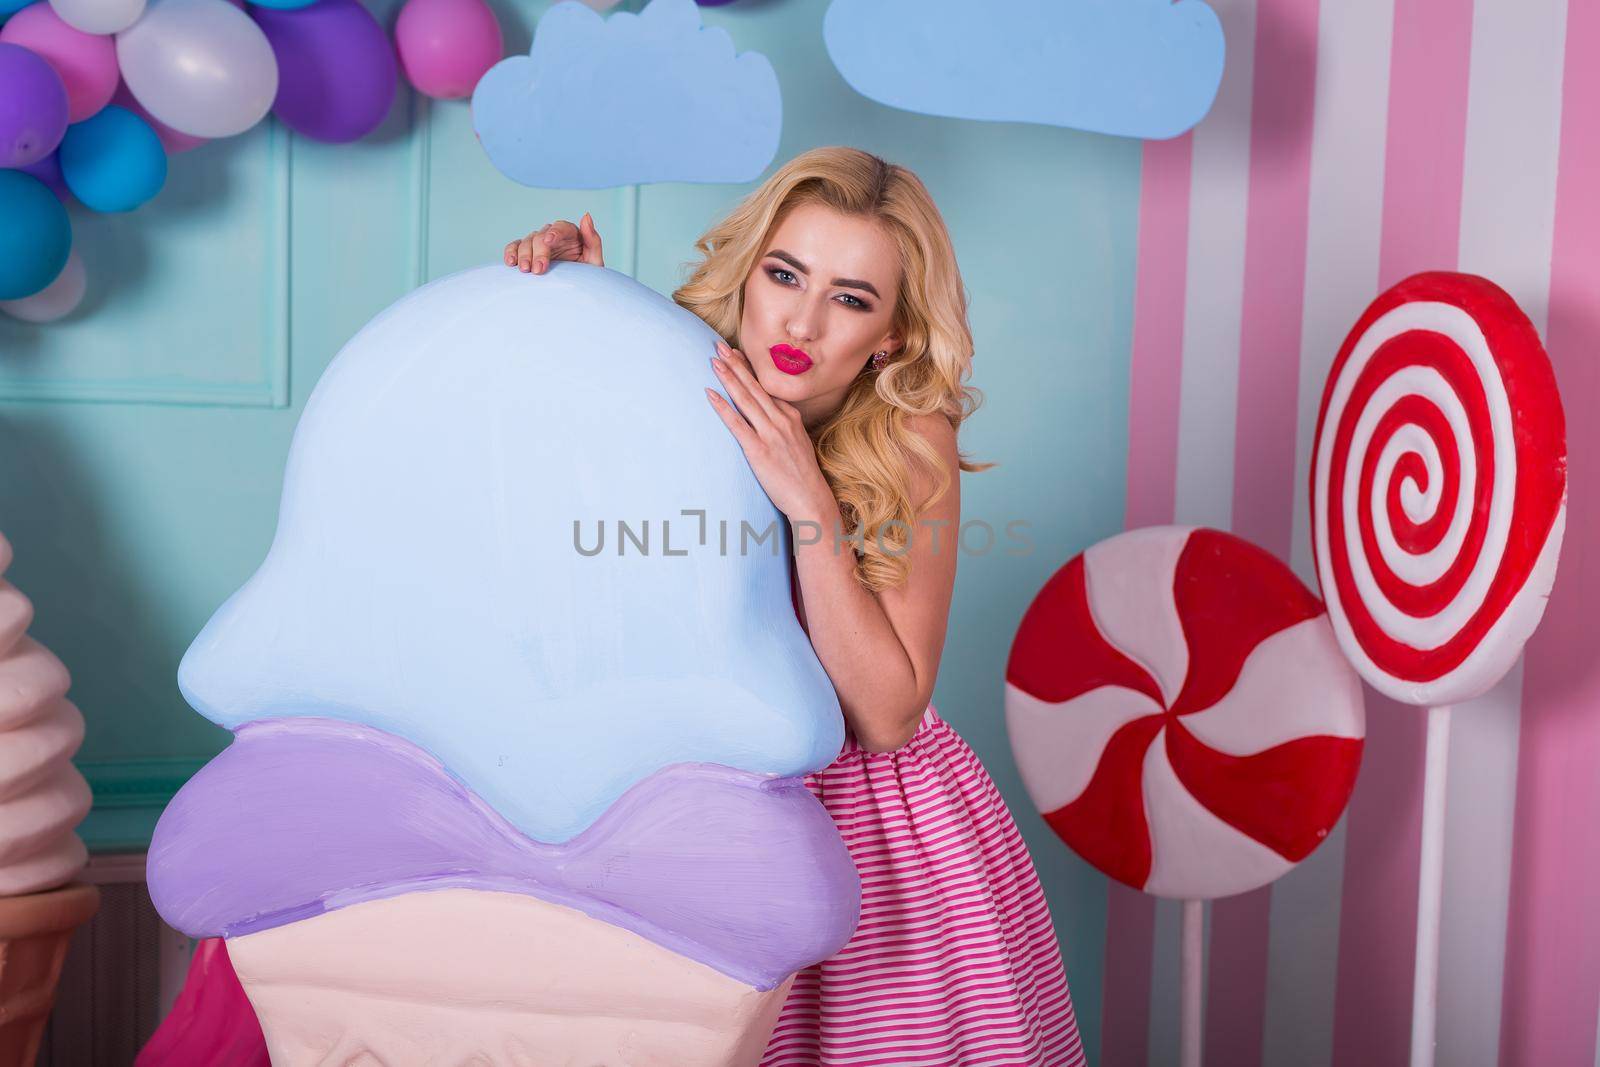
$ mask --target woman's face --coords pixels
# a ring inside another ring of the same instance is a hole
[[[743,309],[737,347],[747,355],[760,384],[771,395],[796,405],[808,427],[817,424],[839,408],[851,385],[873,353],[884,349],[892,356],[902,342],[891,330],[900,279],[899,253],[891,238],[872,221],[840,213],[821,205],[809,203],[795,207],[775,230],[744,285]]]

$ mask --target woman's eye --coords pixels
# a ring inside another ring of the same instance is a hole
[[[767,273],[781,284],[788,285],[794,277],[793,273],[783,268],[768,268]],[[855,309],[870,310],[870,305],[851,294],[841,294],[851,301],[847,306]]]

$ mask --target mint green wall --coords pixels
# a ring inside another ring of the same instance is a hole
[[[67,321],[38,328],[0,317],[0,525],[17,551],[8,577],[35,602],[34,634],[68,665],[89,732],[78,761],[96,787],[97,807],[83,831],[97,848],[142,846],[164,799],[228,738],[185,706],[174,684],[178,658],[215,608],[255,570],[273,538],[284,457],[303,402],[333,354],[371,316],[421,282],[497,257],[504,242],[550,219],[593,211],[612,265],[666,294],[677,284],[696,235],[753,186],[671,184],[594,192],[530,190],[498,175],[474,140],[466,104],[420,101],[405,89],[384,127],[357,146],[326,146],[291,137],[277,122],[174,158],[167,188],[135,214],[99,217],[73,207],[74,236],[91,274],[85,305]],[[1069,556],[1121,527],[1125,478],[1127,377],[1139,176],[1138,143],[1041,127],[946,120],[889,110],[857,95],[835,73],[821,45],[822,0],[748,0],[703,16],[773,61],[782,85],[786,124],[777,163],[818,144],[850,143],[914,168],[929,186],[949,222],[969,292],[978,352],[973,379],[987,401],[963,431],[963,449],[998,468],[963,478],[964,514],[1000,526],[1027,520],[1034,553],[963,557],[935,704],[980,754],[1011,804],[1040,868],[1063,942],[1080,1022],[1091,1051],[1098,1048],[1105,881],[1070,855],[1035,816],[1011,761],[1002,718],[1002,674],[1011,636],[1034,591]],[[510,49],[526,51],[543,3],[497,5]]]

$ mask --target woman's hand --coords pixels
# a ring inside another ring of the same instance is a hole
[[[504,258],[506,265],[518,267],[522,272],[543,273],[552,262],[559,260],[580,261],[604,267],[601,239],[587,211],[577,224],[564,220],[554,221],[518,240],[514,240],[505,247]]]
[[[824,504],[833,502],[832,493],[817,462],[814,446],[803,424],[800,413],[792,404],[772,396],[761,386],[744,354],[719,340],[712,366],[732,401],[732,405],[714,390],[706,389],[711,404],[738,441],[762,487],[777,508],[787,516],[804,516]]]

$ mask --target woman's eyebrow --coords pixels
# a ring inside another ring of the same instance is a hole
[[[879,292],[870,282],[857,279],[835,278],[831,284],[835,285],[862,289],[881,299]],[[771,250],[768,255],[782,260],[794,267],[800,274],[809,275],[808,268],[797,258],[783,250]]]

